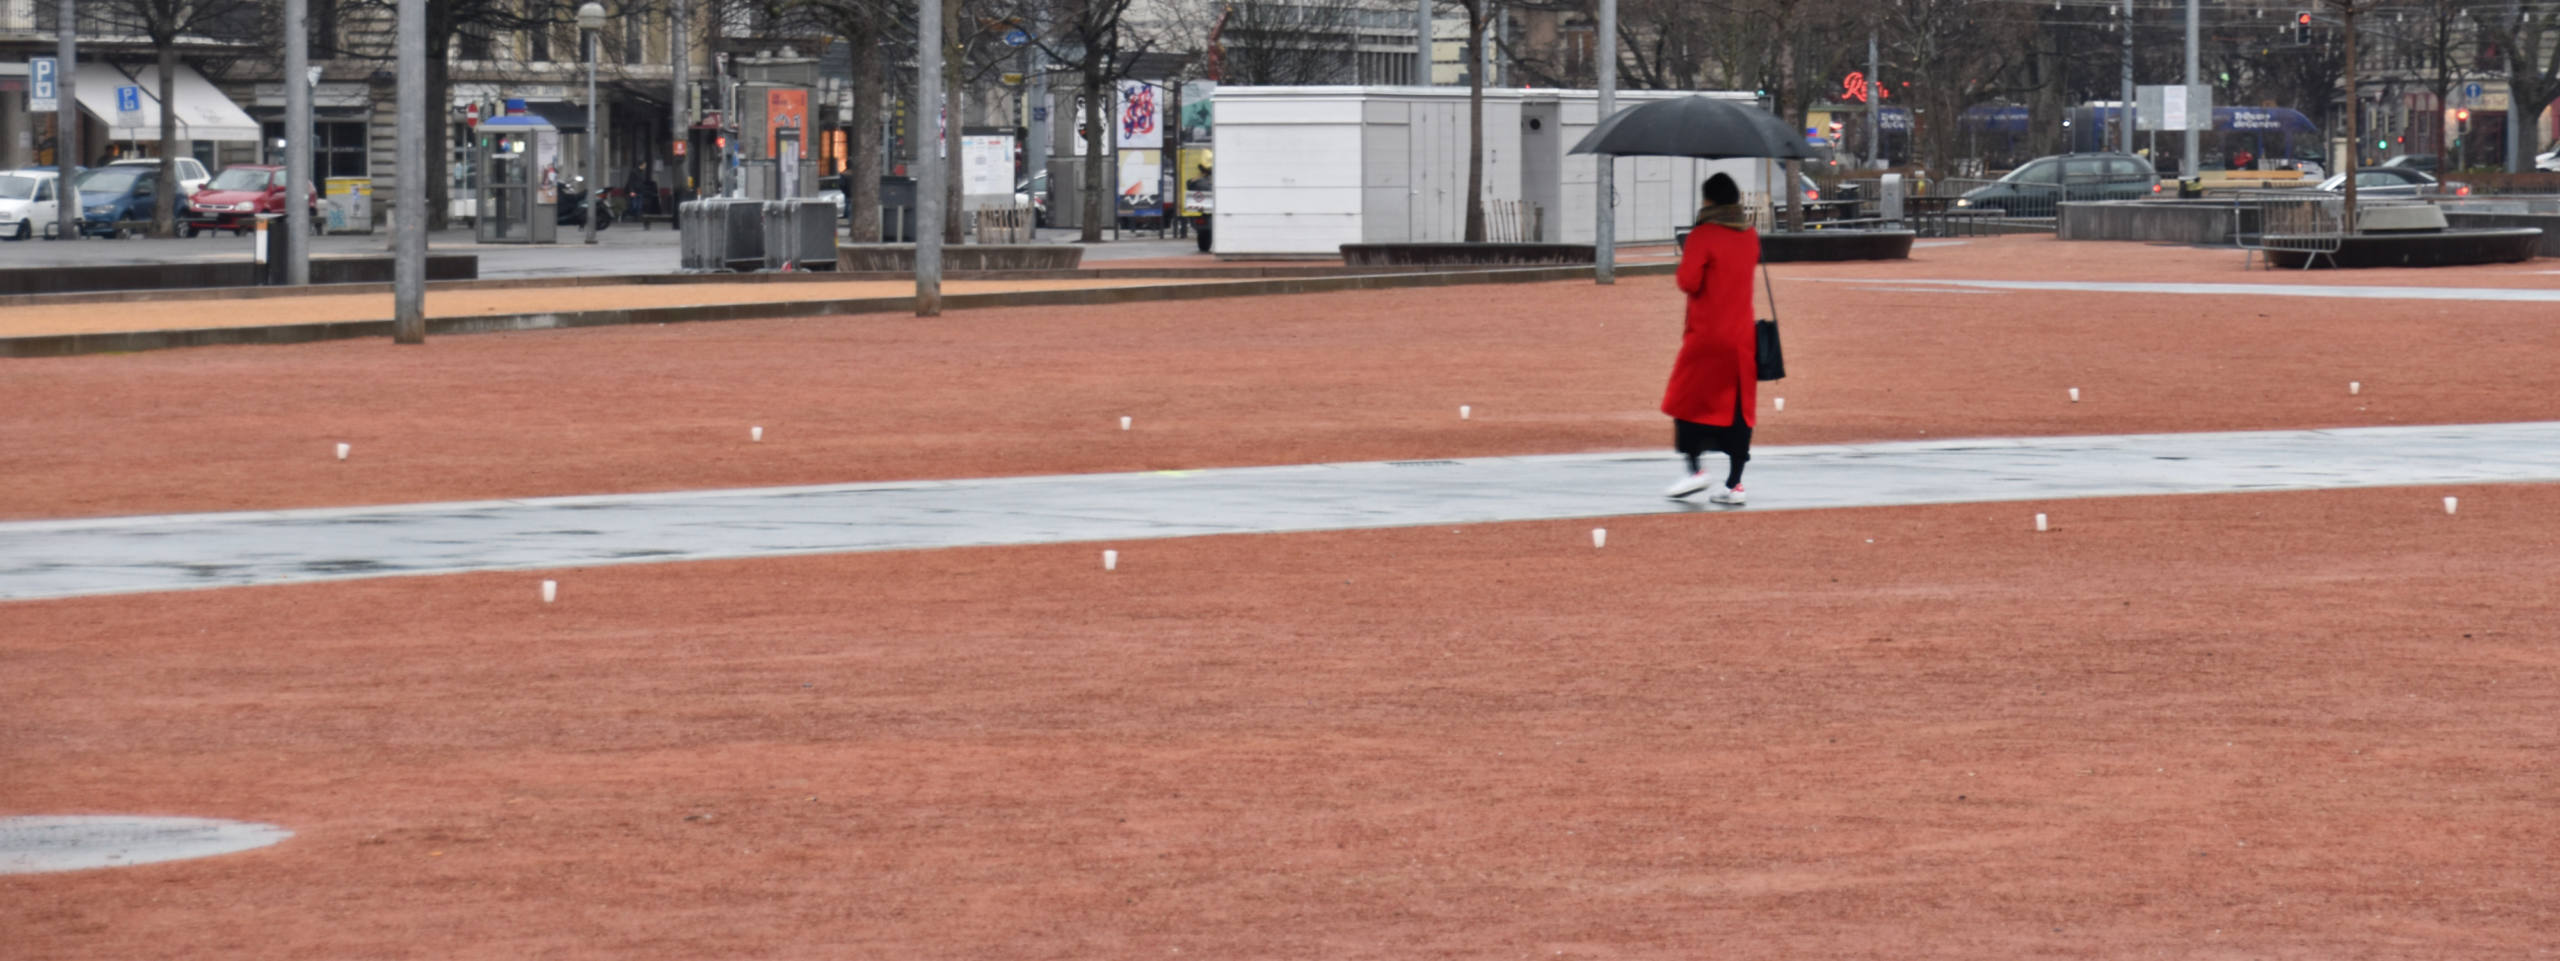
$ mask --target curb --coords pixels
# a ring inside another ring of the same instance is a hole
[[[945,310],[1035,306],[1074,306],[1496,283],[1533,283],[1590,278],[1592,266],[1565,266],[1308,277],[1264,277],[1231,282],[945,295]],[[912,296],[541,312],[427,319],[428,335],[561,329],[624,325],[797,318],[911,311],[916,303]],[[220,345],[278,345],[332,340],[392,337],[393,321],[386,319],[240,327],[39,335],[0,338],[0,357],[48,357]],[[1636,276],[1673,273],[1675,263],[1620,264],[1618,274]]]

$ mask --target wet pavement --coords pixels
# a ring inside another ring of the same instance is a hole
[[[1805,278],[1816,282],[1879,285],[1898,290],[1956,293],[2034,292],[2115,293],[2224,296],[2233,295],[2353,299],[2402,299],[2409,300],[2560,303],[2560,289],[2530,288],[2327,285],[2280,283],[2195,283],[1925,279]]]
[[[1455,524],[1731,510],[1662,498],[1658,491],[1679,472],[1668,452],[1613,453],[1328,464],[1141,473],[971,479],[0,523],[0,599],[29,599],[407,575],[833,553]],[[1961,440],[1763,448],[1746,481],[1755,511],[2202,493],[2509,482],[2560,482],[2560,421],[2511,424]]]

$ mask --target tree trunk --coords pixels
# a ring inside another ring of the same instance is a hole
[[[881,240],[880,187],[882,163],[879,120],[884,109],[883,38],[876,25],[866,23],[848,33],[857,120],[849,142],[853,156],[847,202],[851,205],[850,239],[856,243],[877,243]]]
[[[450,206],[449,163],[452,150],[449,126],[451,112],[451,92],[449,63],[450,35],[437,36],[431,30],[425,53],[425,127],[426,155],[425,224],[430,231],[448,228]]]
[[[1086,130],[1084,140],[1084,210],[1080,239],[1084,243],[1100,243],[1103,223],[1115,213],[1104,175],[1108,159],[1101,149],[1105,133],[1104,100],[1106,94],[1099,60],[1088,53],[1081,77],[1081,83],[1085,98]]]
[[[174,78],[177,63],[173,37],[166,41],[154,38],[157,57],[160,128],[160,148],[151,236],[164,239],[175,235],[176,204],[178,200],[175,158],[177,124],[173,107]]]
[[[1470,79],[1469,100],[1470,122],[1463,241],[1469,243],[1482,243],[1485,239],[1485,217],[1483,195],[1484,134],[1483,130],[1484,70],[1483,46],[1485,30],[1485,18],[1470,10],[1468,14],[1467,71]],[[1489,4],[1492,0],[1475,0],[1478,6]]]
[[[965,242],[966,224],[963,216],[965,192],[965,160],[962,150],[962,137],[964,101],[962,79],[966,48],[959,40],[962,2],[946,0],[944,7],[944,88],[945,92],[943,146],[946,158],[944,243],[956,246]]]

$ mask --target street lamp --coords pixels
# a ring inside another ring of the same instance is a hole
[[[584,244],[594,245],[597,241],[598,201],[603,182],[600,170],[600,146],[601,133],[597,118],[597,81],[598,33],[606,20],[606,12],[601,4],[590,0],[579,7],[577,12],[587,69],[586,167],[588,184],[583,201],[586,207],[582,215]]]

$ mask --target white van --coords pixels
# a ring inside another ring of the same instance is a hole
[[[58,221],[59,207],[57,190],[58,171],[54,169],[31,169],[0,171],[0,238],[22,240],[49,235]]]
[[[177,196],[180,202],[178,209],[182,215],[185,209],[183,201],[205,187],[211,178],[204,165],[193,157],[176,157],[174,173],[178,183]],[[130,158],[112,161],[108,166],[147,166],[156,170],[160,162],[159,158]]]

